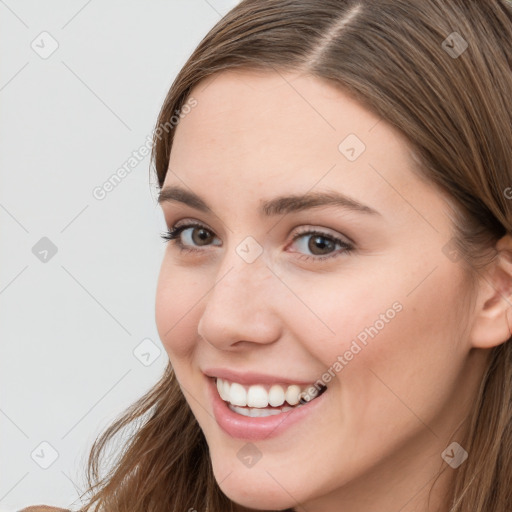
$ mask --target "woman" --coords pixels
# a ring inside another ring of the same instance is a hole
[[[163,105],[155,130],[153,155],[160,189],[160,202],[169,230],[156,296],[156,324],[171,363],[158,384],[128,410],[94,443],[89,462],[90,497],[80,511],[197,511],[288,510],[318,512],[345,511],[504,512],[512,510],[512,236],[512,5],[506,0],[245,0],[220,20],[199,45],[176,78]],[[100,475],[99,464],[109,442],[131,425],[137,426],[109,474]]]

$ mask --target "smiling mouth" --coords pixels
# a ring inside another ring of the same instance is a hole
[[[230,410],[244,416],[253,417],[263,417],[280,414],[303,406],[317,398],[328,389],[324,384],[317,387],[312,384],[302,388],[296,384],[285,386],[278,384],[269,385],[259,384],[248,386],[217,377],[215,378],[217,390],[222,400],[226,402]]]

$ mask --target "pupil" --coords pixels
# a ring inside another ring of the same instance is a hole
[[[208,234],[208,231],[202,228],[197,228],[198,231],[194,230],[194,233],[199,233],[198,237],[193,236],[194,240],[194,242],[197,242],[198,240],[204,242],[204,241],[208,241],[208,238],[210,238]]]
[[[315,249],[321,248],[320,249],[320,250],[325,249],[332,249],[333,243],[332,241],[327,241],[326,243],[326,238],[322,236],[315,236],[317,237],[312,237],[309,246],[309,250],[311,250],[311,252],[315,253]]]

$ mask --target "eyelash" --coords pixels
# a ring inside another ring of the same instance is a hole
[[[317,261],[337,257],[342,253],[346,254],[351,252],[355,249],[352,245],[332,235],[320,231],[310,230],[305,230],[296,234],[293,239],[292,242],[305,235],[316,235],[330,240],[343,248],[342,252],[338,251],[328,255],[322,256],[317,256],[301,255],[300,260],[312,260]],[[204,225],[197,223],[189,223],[176,227],[176,225],[167,231],[160,234],[164,242],[171,241],[182,252],[197,253],[203,250],[189,247],[182,244],[179,238],[181,232],[189,228],[194,227],[202,228],[211,233],[214,233]]]

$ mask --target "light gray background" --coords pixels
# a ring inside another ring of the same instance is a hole
[[[52,0],[0,0],[0,178],[0,334],[1,338],[0,453],[0,511],[12,511],[37,503],[78,508],[78,492],[83,490],[85,462],[94,439],[119,413],[157,382],[167,362],[154,322],[154,297],[164,245],[158,234],[166,227],[156,201],[155,177],[149,174],[149,156],[145,158],[101,201],[92,194],[147,141],[169,86],[182,65],[205,34],[237,2],[233,0]],[[32,248],[45,236],[57,247],[57,254],[36,257]],[[43,54],[51,50],[54,39],[59,46],[49,57]]]

